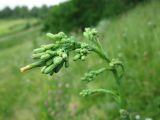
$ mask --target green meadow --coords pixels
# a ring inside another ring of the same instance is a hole
[[[2,19],[0,22],[0,95],[0,120],[83,120],[118,120],[119,116],[117,105],[111,97],[106,95],[93,96],[86,98],[79,96],[79,92],[87,85],[80,80],[86,71],[91,70],[94,68],[99,68],[100,63],[104,64],[102,60],[97,60],[95,55],[87,56],[90,58],[83,62],[78,61],[76,62],[71,62],[70,67],[66,69],[65,68],[59,73],[52,76],[43,75],[40,73],[40,69],[33,70],[25,73],[20,73],[20,67],[32,62],[31,55],[33,49],[43,44],[51,42],[41,30],[41,25],[37,24],[37,20],[33,19],[7,20]],[[102,20],[96,27],[100,34],[100,42],[102,43],[103,47],[108,55],[113,58],[118,58],[123,61],[126,69],[125,76],[122,81],[125,95],[127,99],[129,111],[130,111],[132,116],[140,115],[142,119],[149,117],[155,120],[159,120],[160,116],[160,62],[160,3],[159,0],[140,4],[126,13],[114,18]],[[113,75],[105,72],[101,77],[97,77],[96,81],[86,86],[91,88],[108,88],[115,89]],[[82,35],[80,34],[74,34],[77,38],[81,39]]]

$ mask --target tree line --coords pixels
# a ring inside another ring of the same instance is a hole
[[[30,9],[26,6],[16,6],[16,7],[12,9],[9,7],[8,6],[4,8],[0,11],[0,17],[1,19],[6,18],[4,19],[8,18],[6,19],[19,18],[34,18],[32,17],[37,18],[45,17],[46,16],[48,12],[50,7],[49,7],[45,5],[41,6],[43,7],[34,7],[31,9]]]

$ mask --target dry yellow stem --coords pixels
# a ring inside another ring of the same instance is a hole
[[[19,69],[21,70],[19,71],[24,72],[32,68],[31,65],[28,65]]]

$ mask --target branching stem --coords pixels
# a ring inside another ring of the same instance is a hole
[[[119,106],[120,106],[120,110],[121,120],[131,120],[130,117],[130,116],[126,109],[127,102],[126,101],[123,94],[123,89],[121,85],[121,80],[123,76],[124,70],[124,66],[121,64],[119,64],[122,69],[123,73],[120,75],[118,75],[118,72],[116,68],[114,68],[111,70],[113,74],[114,78],[116,82],[117,90],[118,96],[119,94],[119,99],[117,100],[116,101]],[[99,50],[98,48],[94,47],[93,46],[93,51],[97,54],[98,54],[101,59],[105,60],[108,65],[111,61],[106,55],[104,51],[102,50],[104,49]]]

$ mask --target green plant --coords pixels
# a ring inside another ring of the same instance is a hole
[[[98,32],[94,29],[86,28],[84,34],[83,32],[84,39],[85,37],[86,42],[79,42],[74,36],[68,37],[65,33],[61,32],[57,33],[59,34],[54,34],[48,33],[47,36],[52,39],[55,43],[44,45],[43,45],[39,48],[33,50],[32,58],[35,59],[36,62],[30,64],[22,68],[21,67],[21,72],[37,67],[42,67],[41,71],[44,75],[45,74],[53,75],[54,73],[58,73],[63,66],[68,67],[69,67],[69,65],[70,55],[72,51],[75,54],[73,58],[74,61],[79,60],[85,60],[87,56],[88,55],[92,52],[97,54],[99,57],[105,61],[106,65],[101,68],[97,70],[93,70],[85,74],[85,75],[82,79],[83,81],[90,82],[94,80],[96,76],[101,74],[103,72],[108,71],[112,72],[116,81],[117,86],[117,90],[99,89],[86,89],[79,93],[83,96],[88,96],[92,94],[99,93],[104,93],[112,95],[119,107],[121,120],[130,120],[130,116],[127,110],[126,102],[123,93],[123,89],[121,86],[121,80],[123,76],[124,70],[124,68],[122,62],[117,59],[110,59],[105,53],[99,41],[98,36]]]

